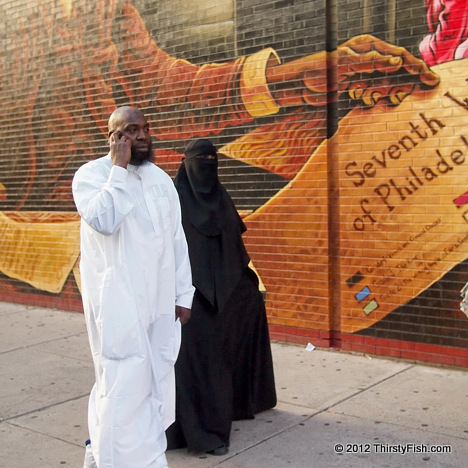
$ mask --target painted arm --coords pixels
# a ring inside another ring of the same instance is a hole
[[[367,105],[372,105],[381,98],[387,98],[395,104],[412,91],[416,80],[431,86],[439,81],[423,61],[416,58],[404,49],[387,43],[370,35],[358,36],[346,42],[330,53],[322,52],[281,64],[275,52],[270,47],[248,57],[241,57],[230,62],[198,65],[171,56],[160,49],[147,30],[141,17],[128,0],[121,5],[121,12],[113,18],[110,14],[101,20],[110,22],[104,30],[113,32],[113,37],[83,54],[85,62],[91,56],[94,63],[82,67],[89,71],[102,68],[110,71],[109,76],[96,71],[91,74],[97,79],[87,81],[96,88],[94,92],[87,92],[87,97],[99,96],[100,102],[112,101],[112,80],[117,80],[132,104],[148,109],[156,138],[163,140],[174,140],[219,133],[228,126],[237,126],[251,121],[255,118],[277,113],[281,108],[302,105],[320,107],[326,104],[331,92],[347,92]],[[410,75],[410,84],[396,87],[396,83],[401,81],[401,75]],[[328,70],[338,70],[335,82],[331,79]],[[104,108],[91,103],[90,107],[96,110]],[[97,121],[104,122],[103,116]]]

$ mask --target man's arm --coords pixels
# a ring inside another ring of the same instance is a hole
[[[133,203],[127,185],[127,170],[122,167],[116,165],[109,167],[110,171],[103,172],[103,166],[98,167],[93,163],[89,163],[80,168],[75,175],[72,185],[73,195],[78,212],[84,221],[96,231],[104,235],[111,235],[118,229],[125,218],[133,208]]]
[[[174,186],[171,187],[172,199],[172,207],[174,214],[174,248],[175,266],[176,288],[176,304],[175,317],[180,319],[182,326],[190,319],[191,314],[191,310],[195,289],[192,282],[191,266],[189,256],[188,247],[184,231],[182,225],[182,221],[180,203],[178,194]]]

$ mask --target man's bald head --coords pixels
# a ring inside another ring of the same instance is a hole
[[[123,106],[118,108],[113,112],[109,118],[108,123],[108,136],[116,131],[121,131],[126,126],[128,122],[131,122],[135,120],[143,119],[146,121],[144,114],[138,109],[134,107],[130,106]]]

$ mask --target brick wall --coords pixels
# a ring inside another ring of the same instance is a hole
[[[325,55],[347,41],[358,57],[367,49],[358,36],[367,33],[420,56],[419,45],[429,31],[425,1],[363,0],[250,0],[192,1],[12,0],[1,4],[0,48],[0,299],[81,311],[79,287],[79,222],[69,188],[74,172],[83,163],[107,153],[106,122],[115,106],[130,104],[141,107],[151,122],[157,164],[174,176],[186,141],[193,136],[207,136],[221,149],[220,176],[247,223],[246,244],[267,291],[267,305],[272,337],[283,340],[462,366],[468,365],[468,318],[459,310],[461,289],[468,277],[464,183],[466,179],[464,133],[463,60],[433,68],[443,77],[438,87],[420,85],[417,66],[400,67],[380,63],[375,73],[363,72],[372,57],[357,62],[340,46],[338,55]],[[384,99],[377,104],[362,93],[370,85],[381,94],[410,95],[400,106]],[[264,70],[280,62],[285,65],[274,84]],[[436,172],[441,158],[452,163],[446,172]],[[401,49],[390,49],[391,54],[401,55]]]

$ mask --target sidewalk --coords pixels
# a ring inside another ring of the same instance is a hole
[[[185,449],[167,452],[170,468],[208,467],[245,468],[411,467],[466,467],[468,458],[468,370],[447,369],[318,349],[309,352],[304,347],[272,343],[279,403],[275,409],[260,414],[253,420],[234,422],[232,431],[230,452],[224,457],[188,455]],[[88,395],[94,379],[84,320],[81,314],[0,302],[0,435],[0,466],[6,468],[23,468],[82,467],[85,441],[87,437],[86,417]],[[425,453],[427,446],[440,451],[442,445],[450,446],[451,453]],[[346,453],[336,453],[343,446]]]

